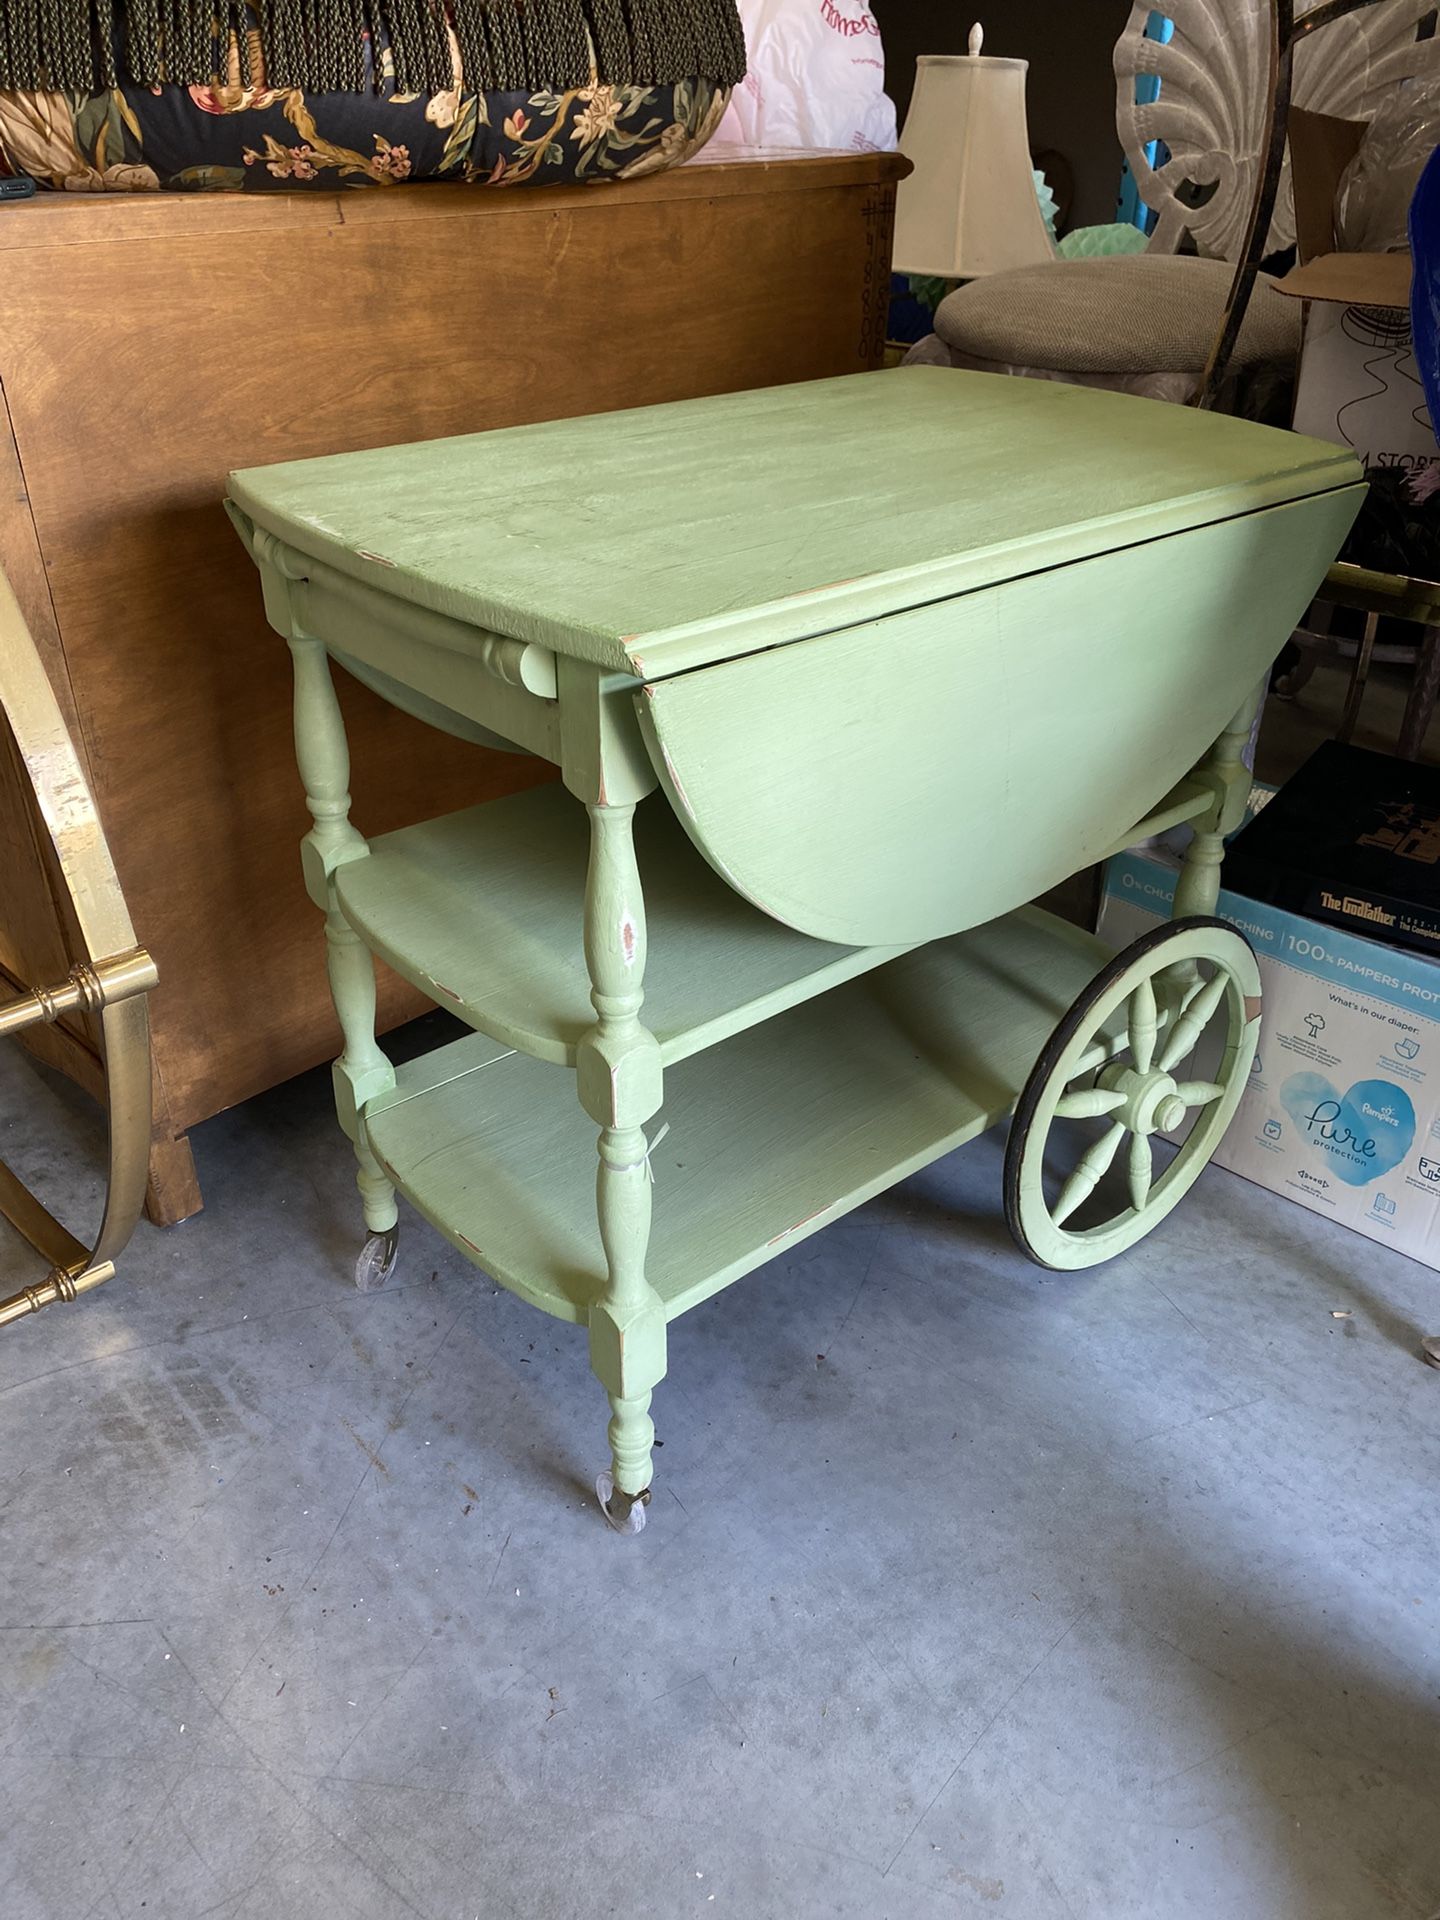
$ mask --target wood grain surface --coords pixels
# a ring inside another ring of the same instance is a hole
[[[878,361],[897,156],[844,156],[695,167],[615,187],[506,194],[435,185],[396,193],[45,198],[0,214],[0,554],[72,716],[140,939],[155,952],[162,980],[152,1004],[158,1078],[155,1214],[175,1220],[201,1203],[181,1139],[190,1125],[331,1055],[338,1046],[315,919],[301,885],[296,847],[306,820],[294,767],[286,650],[264,622],[256,574],[219,506],[227,469],[874,367]],[[350,682],[341,691],[354,751],[355,820],[373,834],[551,777],[547,766],[438,737]],[[0,765],[0,833],[8,874],[0,962],[19,977],[47,977],[57,955],[46,878],[23,858],[14,770]],[[381,981],[382,1025],[420,1010],[417,992],[392,977]]]
[[[638,412],[622,425],[599,417],[236,474],[231,492],[256,523],[332,567],[439,614],[651,679],[1049,568],[1350,483],[1357,473],[1349,450],[1247,421],[1085,388],[920,366],[845,381],[726,395]]]
[[[654,1221],[646,1269],[669,1317],[676,1316],[998,1120],[1011,1107],[1045,1037],[1106,955],[1096,938],[1031,907],[948,942],[933,944],[745,1030],[666,1073],[664,1115],[670,1129],[648,1154],[654,1177]],[[367,1134],[384,1167],[423,1215],[497,1281],[555,1317],[585,1323],[606,1285],[595,1229],[594,1132],[564,1072],[477,1034],[399,1068],[396,1089],[367,1108]]]

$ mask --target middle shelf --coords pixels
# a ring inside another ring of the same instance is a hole
[[[368,856],[340,867],[335,876],[340,909],[371,950],[421,991],[480,1031],[537,1059],[573,1066],[577,1044],[595,1021],[583,951],[583,916],[590,822],[584,806],[559,785],[548,785],[375,838]],[[820,942],[783,926],[747,903],[715,874],[689,840],[663,796],[656,793],[636,808],[635,837],[649,932],[643,1015],[667,1066],[898,956],[906,947],[851,948]]]
[[[665,1073],[664,1105],[649,1128],[656,1193],[647,1274],[672,1318],[916,1169],[985,1130],[1009,1112],[1049,1033],[1109,955],[1101,941],[1038,909],[1024,908],[997,921],[911,952]],[[365,1108],[366,1136],[387,1173],[424,1216],[498,1282],[558,1318],[583,1322],[604,1285],[604,1261],[596,1221],[596,1126],[579,1108],[573,1083],[488,1038],[472,1034],[398,1069],[396,1085]]]

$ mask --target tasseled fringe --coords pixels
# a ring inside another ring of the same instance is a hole
[[[613,84],[665,85],[693,76],[732,86],[745,76],[746,52],[736,0],[0,0],[0,89],[93,92],[123,84],[258,84],[316,92],[359,91],[382,84],[381,64],[368,50],[389,45],[397,92],[438,93],[455,87],[457,55],[466,91],[521,91],[582,86],[593,79]],[[257,29],[260,71],[253,71]]]

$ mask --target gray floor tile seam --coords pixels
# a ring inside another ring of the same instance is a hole
[[[303,1781],[303,1775],[290,1778],[267,1763],[217,1704],[213,1702],[191,1667],[162,1630],[161,1637],[200,1698],[210,1708],[215,1720],[248,1756],[248,1769],[271,1781],[283,1791],[295,1809],[295,1816],[267,1862],[240,1898],[239,1904],[243,1906],[283,1847],[289,1835],[309,1811],[296,1789],[295,1777]],[[171,1787],[151,1829],[172,1801],[181,1781],[191,1769],[181,1769]],[[223,1763],[200,1763],[218,1771],[224,1770]],[[235,1770],[240,1770],[241,1763],[235,1763]]]
[[[863,1294],[887,1236],[888,1229],[882,1221],[878,1228],[863,1271],[849,1304],[837,1325],[826,1341],[823,1351],[828,1358],[839,1350],[846,1330]]]
[[[172,1788],[155,1824],[168,1812],[201,1873],[208,1879],[212,1877],[210,1866],[187,1827],[180,1809],[174,1805],[176,1788]],[[140,1868],[141,1855],[131,1863],[137,1872]]]
[[[196,1509],[189,1525],[167,1547],[166,1552],[178,1558],[186,1544],[216,1508],[233,1498],[234,1487],[249,1472],[260,1467],[258,1442],[234,1462],[228,1462],[223,1488],[218,1486]],[[267,1415],[272,1429],[271,1438],[279,1440],[282,1436],[274,1419]]]
[[[1118,1454],[1134,1452],[1155,1442],[1188,1431],[1191,1427],[1219,1420],[1271,1401],[1274,1395],[1259,1393],[1220,1408],[1192,1413],[1183,1419],[1132,1440],[1118,1440],[1112,1450]]]
[[[1037,1860],[1044,1878],[1068,1913],[1080,1917],[1096,1913],[1092,1905],[1076,1908],[1071,1897],[1084,1900],[1081,1890],[1072,1884],[1073,1874],[1066,1874],[1066,1855],[1054,1856],[1055,1837],[1048,1829],[1047,1817],[1022,1787],[1011,1785],[1010,1793],[1023,1811],[1036,1837]],[[1291,1714],[1281,1710],[1258,1726],[1249,1728],[1172,1774],[1133,1790],[1126,1799],[1137,1803],[1147,1794],[1158,1793],[1163,1787],[1216,1764],[1230,1754],[1237,1753],[1276,1728],[1287,1726],[1302,1740],[1304,1735]],[[1152,1819],[1137,1811],[1130,1818],[1137,1831],[1179,1835],[1203,1830],[1233,1816],[1234,1808],[1219,1806],[1189,1821],[1172,1813]],[[1259,1789],[1262,1801],[1274,1818],[1293,1825],[1294,1817],[1285,1804],[1286,1797],[1261,1784]],[[1352,1847],[1347,1850],[1352,1860],[1360,1858]]]
[[[431,1650],[432,1641],[427,1637],[421,1641],[412,1657],[384,1690],[369,1712],[364,1716],[341,1750],[330,1763],[330,1771],[336,1771],[357,1742],[374,1722],[397,1690]]]
[[[216,1920],[216,1916],[224,1915],[228,1909],[233,1915],[255,1890],[263,1876],[263,1872],[248,1887],[239,1893],[226,1896],[212,1906],[202,1909],[187,1920]]]
[[[1159,1630],[1140,1609],[1124,1606],[1118,1611],[1149,1639],[1222,1684],[1273,1704],[1276,1710],[1266,1726],[1287,1725],[1302,1742],[1311,1737],[1297,1708],[1256,1681],[1244,1667],[1231,1671]],[[1391,1779],[1399,1780],[1393,1754],[1376,1751],[1361,1726],[1356,1725],[1353,1714],[1342,1745],[1337,1750]],[[1427,1703],[1440,1696],[1435,1675],[1417,1676],[1416,1698],[1423,1696]],[[1440,1775],[1440,1751],[1419,1737],[1412,1743],[1417,1751],[1424,1752],[1428,1744],[1436,1756],[1436,1772]],[[1331,1651],[1339,1651],[1337,1643],[1331,1643]]]
[[[439,1920],[433,1909],[415,1905],[402,1891],[377,1871],[349,1841],[312,1808],[306,1808],[303,1817],[309,1819],[331,1843],[339,1847],[368,1875],[376,1881],[418,1920]],[[366,1837],[384,1856],[388,1864],[408,1883],[409,1877],[393,1859],[377,1836],[372,1832]],[[265,1877],[263,1872],[236,1911],[242,1913],[260,1887]],[[507,1899],[504,1903],[507,1912],[516,1915],[513,1907]],[[313,1845],[306,1853],[316,1851]],[[283,1847],[276,1852],[277,1860]]]
[[[216,1724],[232,1737],[237,1745],[248,1757],[253,1768],[280,1787],[292,1799],[296,1799],[293,1780],[269,1764],[224,1711],[224,1703],[238,1682],[240,1674],[218,1701],[213,1700],[192,1667],[178,1650],[168,1635],[162,1629],[160,1637],[199,1697],[209,1709]]]
[[[260,1884],[268,1870],[306,1814],[306,1810],[296,1797],[292,1816],[258,1870],[254,1873],[247,1886],[237,1892],[233,1891],[204,1912],[215,1913],[222,1911],[227,1905],[242,1906]],[[177,1810],[176,1821],[204,1871],[210,1872],[208,1864],[186,1828],[183,1818]],[[204,1920],[202,1911],[194,1920]]]
[[[116,1920],[125,1920],[117,1896],[112,1889],[106,1888],[93,1904],[85,1910],[82,1920],[93,1920],[100,1912],[103,1901],[108,1900]]]
[[[144,1858],[144,1843],[160,1823],[172,1801],[184,1774],[184,1768],[177,1768],[175,1776],[166,1790],[159,1807],[151,1819],[137,1835],[132,1843],[136,1850],[134,1857],[137,1862]],[[118,1912],[120,1911],[119,1890],[111,1885],[111,1896]],[[100,1864],[97,1851],[97,1869],[109,1885],[109,1878]]]
[[[909,1680],[937,1711],[945,1711],[948,1704],[939,1697],[932,1686],[920,1675],[906,1658],[899,1656],[900,1665]],[[857,1626],[854,1633],[875,1668],[888,1683],[892,1679],[891,1670],[882,1658],[867,1634]]]
[[[320,1568],[344,1525],[367,1480],[377,1471],[375,1459],[368,1459],[328,1537],[313,1563],[298,1583],[295,1595],[271,1623],[269,1629],[221,1696],[221,1706],[227,1700],[286,1621]],[[391,1417],[377,1449],[377,1456],[382,1455],[385,1444],[400,1427],[405,1410],[423,1382],[417,1378],[409,1387],[399,1407]],[[427,1363],[441,1352],[463,1317],[463,1311],[454,1316],[449,1325],[428,1350]]]
[[[266,1320],[324,1314],[333,1316],[336,1304],[332,1299],[287,1309],[277,1308],[273,1312],[249,1315],[208,1328],[189,1327],[183,1334],[162,1335],[152,1339],[137,1339],[124,1346],[107,1352],[91,1354],[0,1387],[0,1401],[10,1394],[75,1371],[118,1363],[140,1354],[157,1352],[172,1347],[186,1349],[234,1331],[246,1323],[257,1327]],[[385,1290],[386,1297],[393,1297],[426,1283],[414,1282],[411,1286]],[[124,1284],[122,1273],[110,1285]]]
[[[1298,1735],[1300,1730],[1293,1714],[1282,1709],[1256,1727],[1246,1729],[1186,1766],[1160,1778],[1146,1782],[1145,1791],[1155,1793],[1199,1771],[1214,1766],[1216,1762],[1237,1751],[1282,1725]],[[1172,1816],[1166,1825],[1180,1825],[1183,1831],[1186,1823],[1176,1821]],[[1214,1816],[1207,1816],[1205,1821],[1190,1823],[1194,1825],[1208,1824]]]
[[[949,1773],[918,1818],[885,1868],[886,1877],[900,1858],[948,1787],[1010,1708],[1041,1670],[1086,1617],[1095,1610],[1096,1603],[1092,1601],[1084,1604],[994,1710]]]
[[[730,1816],[658,1812],[651,1806],[617,1801],[609,1788],[594,1788],[594,1798],[584,1789],[549,1792],[543,1787],[528,1790],[523,1799],[511,1793],[511,1802],[517,1813],[511,1824],[527,1823],[546,1835],[553,1830],[552,1813],[563,1819],[631,1821],[651,1832],[662,1825],[688,1836],[706,1836],[706,1843],[719,1849],[740,1844],[743,1834]],[[829,1862],[843,1862],[890,1884],[884,1863],[823,1839],[756,1827],[749,1831],[765,1848]],[[313,1784],[339,1792],[354,1788],[391,1795],[409,1794],[424,1798],[439,1797],[492,1810],[488,1796],[470,1788],[446,1788],[425,1783],[326,1775]],[[930,1893],[945,1891],[910,1874],[895,1875],[893,1885]]]
[[[870,1611],[864,1602],[840,1584],[840,1576],[823,1560],[819,1545],[802,1539],[794,1544],[801,1568],[819,1585],[840,1618],[829,1623],[831,1634],[842,1632],[860,1646],[882,1677],[889,1681],[891,1673],[862,1623]],[[896,1652],[902,1669],[912,1685],[938,1710],[946,1710],[947,1704],[896,1648]],[[708,1666],[702,1670],[708,1679],[710,1670]]]
[[[1344,1621],[1343,1630],[1359,1652],[1368,1648],[1357,1636],[1364,1623],[1356,1618],[1352,1604],[1356,1598],[1355,1584],[1341,1582],[1329,1588],[1321,1588],[1287,1605],[1249,1599],[1232,1589],[1225,1594],[1225,1604],[1234,1623],[1277,1640],[1294,1631],[1284,1624],[1287,1615],[1300,1615],[1302,1628],[1334,1610]],[[1418,1665],[1387,1640],[1373,1640],[1367,1646],[1407,1673],[1418,1695],[1440,1698],[1440,1672],[1433,1657],[1429,1665]],[[1138,1607],[1116,1599],[1115,1609],[1156,1642],[1185,1658],[1193,1657],[1190,1649],[1171,1640],[1148,1614]],[[1235,1677],[1212,1665],[1206,1668],[1217,1678],[1233,1682]],[[1329,1627],[1330,1645],[1336,1645],[1334,1626]]]
[[[155,1616],[128,1615],[90,1621],[26,1622],[0,1623],[0,1633],[19,1633],[44,1634],[62,1632],[95,1630],[110,1627],[132,1625],[155,1625]]]
[[[1045,1853],[1042,1839],[1036,1837],[1031,1843],[1034,1851],[1032,1864],[1037,1868],[1041,1879],[1058,1904],[1072,1920],[1103,1920],[1093,1909],[1087,1911],[1075,1905],[1070,1896],[1075,1890],[1062,1883]],[[1016,1791],[1015,1798],[1024,1810],[1038,1836],[1045,1835],[1045,1820],[1037,1814],[1024,1794]],[[950,1893],[944,1883],[926,1881],[922,1876],[911,1880],[910,1885],[918,1885],[933,1893]],[[972,1920],[981,1910],[968,1900],[963,1909],[964,1920]],[[987,1902],[994,1896],[993,1889],[982,1884],[976,1891],[980,1900]],[[886,1885],[890,1884],[890,1876],[887,1872]]]
[[[1042,1859],[1038,1862],[1043,1880],[1071,1920],[1085,1920],[1080,1910],[1074,1905],[1061,1884],[1057,1881],[1053,1872],[1047,1862]]]
[[[734,1704],[715,1683],[712,1661],[653,1692],[637,1697],[637,1705],[646,1709],[691,1687],[704,1686],[720,1711],[732,1723],[742,1744],[757,1745],[753,1733]],[[581,1702],[566,1706],[572,1728],[583,1727],[591,1720],[603,1725],[612,1708],[607,1701]],[[544,1684],[534,1666],[528,1666],[513,1676],[495,1696],[497,1702],[527,1681],[539,1690]],[[564,1640],[547,1648],[539,1661],[546,1671],[555,1671],[557,1649],[586,1631],[583,1622],[575,1631],[564,1636]],[[939,1711],[946,1711],[946,1705],[907,1665],[906,1670],[911,1681]],[[875,1670],[888,1681],[891,1674],[881,1661],[874,1659]],[[869,1654],[870,1650],[862,1634],[852,1636]],[[433,1640],[423,1651],[435,1651]],[[967,1731],[966,1742],[975,1736]]]
[[[779,1759],[767,1757],[764,1748],[730,1702],[721,1696],[706,1673],[693,1673],[640,1702],[647,1707],[689,1689],[703,1686],[717,1709],[733,1728],[740,1748],[748,1745],[755,1760],[775,1782],[777,1804],[784,1799],[784,1788]],[[405,1790],[420,1792],[448,1791],[434,1781],[366,1780],[359,1776],[338,1773],[339,1759],[331,1763],[324,1775],[305,1777],[342,1786],[365,1785],[382,1791]],[[836,1858],[845,1857],[870,1871],[881,1872],[885,1864],[884,1856],[872,1857],[836,1846],[833,1839],[817,1839],[805,1842]],[[597,1815],[621,1809],[638,1818],[649,1818],[654,1810],[647,1804],[617,1803],[613,1789],[601,1788],[602,1798],[593,1805]],[[591,1721],[603,1732],[611,1716],[611,1704],[602,1701],[593,1708],[571,1708],[570,1731]],[[590,1806],[588,1791],[570,1785],[556,1802],[569,1808]],[[462,1799],[477,1799],[478,1791],[472,1786],[449,1790]],[[521,1675],[498,1695],[511,1692]],[[534,1685],[540,1684],[533,1674],[528,1676]],[[496,1765],[495,1755],[487,1763],[487,1767]],[[582,1742],[587,1736],[583,1730],[577,1735]],[[506,1789],[512,1799],[517,1798],[507,1784]]]
[[[1185,1322],[1202,1342],[1211,1345],[1212,1337],[1194,1321],[1160,1285],[1152,1275],[1146,1274],[1144,1277],[1147,1285]]]
[[[137,1721],[143,1722],[148,1720],[169,1726],[168,1716],[110,1675],[79,1656],[71,1646],[62,1643],[63,1656],[91,1674],[95,1682],[131,1703]],[[92,1757],[90,1753],[75,1755],[56,1748],[43,1729],[38,1730],[48,1750],[55,1759]],[[109,1756],[118,1764],[134,1756],[125,1754]],[[94,1758],[101,1759],[108,1757],[96,1754]]]
[[[614,1546],[613,1574],[609,1581],[588,1583],[571,1614],[558,1625],[552,1638],[539,1631],[534,1638],[522,1637],[513,1649],[512,1658],[524,1666],[502,1691],[501,1697],[527,1677],[542,1686],[537,1668],[554,1664],[589,1628],[594,1617],[600,1616],[610,1602],[625,1600],[623,1589],[629,1585],[633,1569],[628,1557],[629,1543],[607,1535],[599,1542],[602,1553]],[[676,1528],[648,1565],[663,1568],[666,1556],[673,1558],[678,1555],[678,1543],[693,1524],[686,1516],[685,1528]],[[514,1529],[508,1533],[480,1604],[487,1599],[494,1586]],[[594,1519],[601,1524],[597,1505]]]

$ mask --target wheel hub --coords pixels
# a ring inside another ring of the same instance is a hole
[[[1187,1109],[1170,1074],[1158,1068],[1143,1072],[1123,1063],[1113,1063],[1100,1072],[1097,1083],[1108,1091],[1124,1094],[1126,1103],[1112,1115],[1131,1132],[1147,1137],[1156,1132],[1169,1133],[1183,1122]]]

